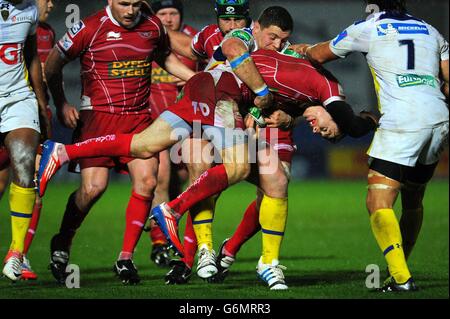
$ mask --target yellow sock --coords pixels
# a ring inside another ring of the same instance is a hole
[[[9,199],[11,214],[12,236],[12,241],[10,249],[22,253],[24,248],[24,243],[26,234],[31,221],[32,213],[36,195],[34,188],[22,188],[11,182]]]
[[[279,260],[279,256],[281,245],[284,235],[288,212],[288,198],[272,198],[264,195],[261,203],[259,219],[262,230],[262,263],[267,264],[272,264],[272,261]]]
[[[192,218],[193,226],[197,239],[197,246],[200,247],[203,245],[207,246],[209,250],[213,250],[212,224],[214,215],[215,198],[208,198],[190,209],[191,214]]]
[[[391,209],[382,209],[378,210],[370,216],[371,227],[378,244],[384,255],[388,265],[390,274],[394,277],[395,281],[400,284],[406,282],[411,276],[406,261],[402,245],[402,239],[399,224],[393,210]]]

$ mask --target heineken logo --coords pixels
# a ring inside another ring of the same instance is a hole
[[[7,21],[9,17],[10,14],[8,10],[1,10],[1,15],[4,21]]]
[[[409,74],[405,75],[398,75],[397,78],[398,85],[402,88],[407,87],[424,85],[428,85],[432,87],[436,87],[436,82],[435,77],[426,75],[420,75]]]

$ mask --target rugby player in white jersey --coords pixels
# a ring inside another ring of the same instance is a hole
[[[364,21],[357,22],[338,35],[335,39],[312,46],[304,45],[296,47],[299,53],[305,53],[312,62],[321,63],[345,57],[353,52],[362,52],[365,56],[372,72],[377,93],[381,115],[380,124],[368,153],[370,157],[368,180],[367,206],[374,235],[386,259],[390,275],[380,291],[413,291],[417,289],[406,262],[418,237],[422,225],[423,213],[423,202],[426,186],[432,177],[444,147],[448,142],[449,121],[448,98],[449,64],[448,43],[436,29],[422,20],[407,14],[404,0],[369,0],[369,4],[378,6],[380,12],[374,14]],[[393,206],[400,192],[402,201],[402,215],[399,223],[394,213]]]
[[[12,240],[2,273],[13,281],[17,281],[21,276],[21,266],[23,259],[24,241],[31,218],[36,195],[34,181],[35,159],[39,142],[40,133],[39,118],[39,109],[45,109],[47,104],[42,83],[41,65],[37,52],[36,29],[39,18],[38,10],[34,0],[0,0],[0,127],[2,140],[8,151],[11,160],[12,176],[9,199],[11,213],[12,233]]]

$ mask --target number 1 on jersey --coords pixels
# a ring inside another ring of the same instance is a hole
[[[402,46],[406,45],[407,46],[408,54],[407,70],[411,70],[415,69],[415,48],[414,41],[412,40],[399,40],[400,46]]]

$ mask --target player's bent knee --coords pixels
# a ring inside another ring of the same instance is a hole
[[[91,202],[96,200],[102,196],[106,189],[106,185],[94,184],[88,183],[90,184],[83,184],[79,190],[79,195],[83,202]]]
[[[142,194],[148,196],[150,196],[155,190],[158,184],[157,180],[154,176],[149,176],[142,179],[137,183],[134,184],[133,187],[138,194]],[[167,187],[168,189],[168,184]]]

